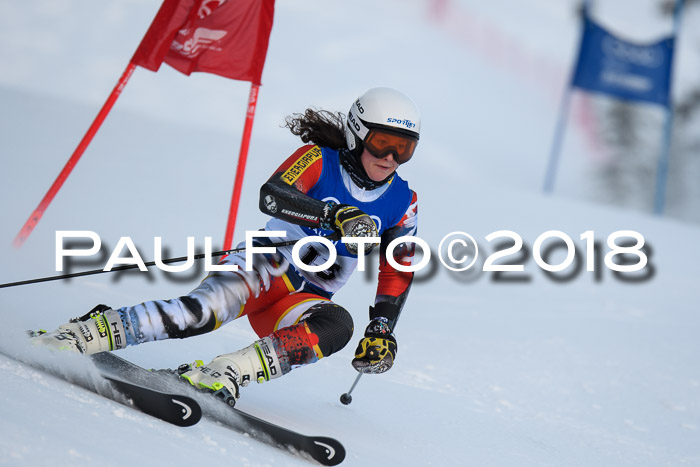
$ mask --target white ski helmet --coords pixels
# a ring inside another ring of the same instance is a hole
[[[363,150],[364,144],[371,129],[378,129],[415,138],[416,143],[419,137],[421,124],[420,111],[414,102],[407,96],[401,92],[392,88],[384,87],[377,87],[369,90],[359,97],[352,105],[348,113],[345,131],[346,140],[348,148],[353,153],[358,154]]]

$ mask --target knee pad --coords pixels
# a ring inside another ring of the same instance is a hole
[[[300,321],[306,323],[310,331],[318,336],[319,342],[318,346],[324,356],[327,356],[340,350],[349,342],[352,336],[354,328],[352,317],[349,312],[342,307],[332,302],[325,302],[312,306],[302,317]]]

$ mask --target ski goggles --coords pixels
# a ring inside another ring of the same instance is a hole
[[[418,142],[418,138],[375,128],[369,131],[364,141],[364,145],[373,156],[379,159],[383,159],[390,154],[394,154],[394,159],[399,165],[408,162],[412,157]]]

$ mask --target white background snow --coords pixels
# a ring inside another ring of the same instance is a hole
[[[574,3],[537,0],[476,2],[279,0],[277,4],[243,191],[236,241],[266,222],[257,208],[258,186],[301,143],[281,127],[285,116],[311,106],[346,112],[353,99],[370,87],[387,84],[411,95],[423,111],[423,132],[416,157],[399,171],[419,195],[419,235],[435,249],[445,234],[459,230],[477,237],[484,257],[495,250],[483,237],[500,229],[514,230],[531,246],[539,234],[554,229],[570,234],[583,256],[582,232],[593,230],[601,243],[616,230],[638,230],[652,248],[652,278],[638,283],[623,282],[604,267],[600,281],[584,269],[564,284],[552,281],[535,264],[531,255],[524,261],[528,283],[494,282],[492,273],[452,273],[434,260],[434,272],[419,274],[397,328],[399,350],[395,367],[386,375],[362,377],[349,407],[337,402],[357,375],[349,364],[374,296],[376,275],[357,273],[334,299],[352,312],[357,333],[344,351],[272,382],[246,388],[238,407],[303,432],[337,437],[348,450],[346,465],[700,465],[700,226],[591,203],[576,195],[587,188],[586,161],[596,158],[596,143],[577,104],[572,111],[557,188],[551,197],[540,193],[559,104],[579,36]],[[138,68],[105,124],[23,248],[13,249],[10,242],[63,166],[121,74],[160,5],[158,0],[85,1],[0,0],[0,154],[0,283],[55,274],[55,230],[90,230],[99,233],[107,255],[121,236],[131,236],[146,260],[153,258],[153,236],[162,236],[172,256],[184,255],[186,236],[222,244],[249,85],[202,73],[187,78],[164,65],[157,74]],[[8,465],[307,465],[306,461],[268,447],[205,421],[191,428],[177,428],[0,357],[0,463]],[[23,347],[22,330],[54,327],[102,302],[115,307],[185,294],[204,276],[201,270],[172,278],[160,272],[102,275],[0,290],[3,349]],[[256,338],[246,320],[240,320],[208,335],[129,348],[119,354],[147,367],[167,367],[240,349]],[[601,21],[640,41],[670,32],[670,21],[658,18],[650,1],[600,0],[594,10]],[[676,89],[687,87],[698,76],[697,37],[698,11],[687,10],[676,66]],[[81,361],[58,356],[53,363],[71,373],[90,372]],[[102,268],[105,256],[75,266],[74,270]]]

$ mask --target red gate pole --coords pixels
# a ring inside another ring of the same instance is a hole
[[[224,239],[224,250],[230,249],[233,239],[240,198],[244,176],[250,140],[257,102],[259,86],[258,84],[251,83],[251,87],[249,97],[244,128],[239,155],[230,208],[226,231]]]
[[[136,65],[132,62],[130,62],[106,101],[84,136],[70,158],[37,207],[32,213],[22,228],[14,239],[13,244],[15,248],[21,247],[32,232],[57,193],[81,157],[110,111],[135,69]]]

